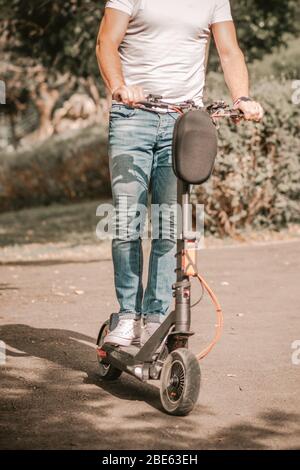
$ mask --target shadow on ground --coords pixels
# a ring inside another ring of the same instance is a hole
[[[268,410],[262,414],[253,418],[251,422],[241,421],[209,435],[202,422],[204,417],[213,414],[210,410],[198,405],[192,415],[182,418],[167,416],[161,410],[158,388],[150,384],[143,384],[125,374],[119,381],[112,383],[102,382],[97,374],[97,361],[93,346],[95,339],[73,331],[53,329],[40,329],[18,324],[1,326],[0,337],[7,345],[8,364],[13,360],[18,367],[2,367],[0,410],[1,408],[0,445],[1,449],[55,449],[59,448],[112,449],[216,449],[267,449],[273,438],[300,436],[300,414],[289,414],[279,410]]]

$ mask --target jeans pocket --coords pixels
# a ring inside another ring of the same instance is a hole
[[[136,108],[133,108],[124,104],[121,104],[113,103],[110,110],[110,118],[113,119],[124,118],[128,118],[134,116],[136,113]]]

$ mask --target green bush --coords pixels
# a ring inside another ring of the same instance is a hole
[[[267,55],[260,61],[256,61],[250,65],[250,69],[252,81],[268,77],[275,77],[278,79],[299,79],[300,75],[300,63],[299,58],[300,38],[293,38],[288,41],[287,47],[283,46],[272,53]]]
[[[283,83],[274,80],[260,82],[253,90],[253,95],[263,103],[266,113],[264,120],[261,124],[245,123],[236,126],[232,123],[222,122],[219,131],[219,152],[214,173],[210,181],[202,187],[194,187],[194,193],[198,201],[205,204],[206,228],[213,234],[235,236],[242,230],[249,227],[278,229],[285,226],[291,222],[300,222],[300,134],[300,112],[299,105],[292,104],[292,84],[290,80]]]
[[[108,167],[106,130],[101,126],[95,126],[80,131],[72,132],[68,135],[52,137],[43,143],[27,150],[22,149],[14,153],[0,152],[0,211],[48,204],[54,202],[63,202],[94,198],[109,192],[109,171]]]
[[[219,153],[212,179],[202,187],[194,187],[194,196],[198,202],[205,203],[206,227],[209,232],[221,236],[237,236],[243,229],[254,228],[280,229],[290,223],[300,223],[300,112],[299,105],[292,104],[292,81],[265,80],[257,84],[253,90],[253,95],[261,101],[267,113],[261,124],[243,123],[237,126],[229,122],[222,122],[219,131]],[[63,137],[57,136],[32,149],[11,154],[0,153],[0,210],[6,210],[45,204],[94,198],[109,193],[110,189],[106,138],[108,133],[104,127],[96,126]],[[211,73],[208,78],[208,95],[214,98],[224,97],[221,75]]]

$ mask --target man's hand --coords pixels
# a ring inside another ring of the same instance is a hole
[[[248,72],[243,54],[239,47],[235,27],[233,21],[226,21],[213,24],[212,29],[215,41],[217,47],[225,77],[225,80],[230,91],[232,97],[237,98],[247,98],[249,93],[249,81]],[[259,103],[249,99],[249,101],[236,99],[234,109],[238,109],[242,111],[246,120],[255,121],[259,122],[263,117],[264,113],[263,109]]]
[[[264,111],[262,107],[258,102],[254,101],[241,101],[234,105],[234,109],[238,109],[242,111],[244,115],[245,120],[259,122],[261,121],[264,115]]]
[[[112,94],[112,97],[114,100],[122,102],[126,104],[132,105],[137,102],[146,100],[146,97],[142,88],[143,87],[133,85],[129,86],[123,85],[114,90]]]

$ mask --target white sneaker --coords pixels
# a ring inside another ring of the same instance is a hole
[[[139,320],[128,318],[124,318],[120,317],[117,327],[105,337],[103,343],[111,343],[122,346],[129,346],[134,343],[138,343],[140,341],[141,331],[141,321]]]
[[[162,324],[158,322],[153,322],[147,321],[141,329],[141,336],[140,343],[142,348],[144,345],[156,331],[160,326]]]

